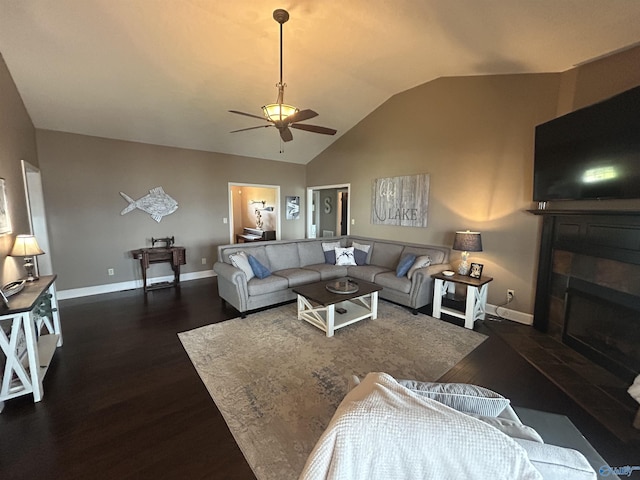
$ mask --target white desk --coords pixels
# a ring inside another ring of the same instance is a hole
[[[431,275],[434,280],[433,313],[434,318],[440,319],[442,313],[463,319],[465,328],[473,329],[475,320],[485,319],[488,285],[494,278],[485,276],[478,279],[467,276],[463,276],[456,273],[452,276],[446,276],[441,273]],[[442,298],[448,293],[455,294],[455,284],[466,285],[467,293],[466,291],[465,312],[442,306]]]
[[[0,378],[0,412],[3,408],[5,400],[27,394],[33,394],[34,402],[40,401],[44,395],[43,380],[56,349],[63,344],[55,285],[56,276],[43,276],[33,282],[28,282],[22,291],[9,298],[9,309],[0,303],[0,345],[3,356],[0,356],[0,366],[2,374]]]

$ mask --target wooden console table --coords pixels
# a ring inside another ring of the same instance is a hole
[[[180,266],[186,264],[186,251],[184,247],[173,246],[171,247],[157,247],[137,249],[131,252],[134,259],[139,259],[142,271],[144,291],[146,292],[150,290],[178,286],[180,281]],[[156,263],[170,263],[174,274],[174,282],[164,282],[153,284],[148,284],[147,274],[147,270],[150,264]]]
[[[24,289],[19,293],[9,297],[9,307],[0,304],[0,345],[4,358],[0,356],[0,366],[3,360],[0,394],[0,412],[4,406],[4,401],[16,397],[33,393],[34,402],[39,402],[44,395],[43,380],[57,347],[62,346],[63,342],[55,286],[56,275],[41,276],[38,280],[26,283]],[[48,334],[43,333],[44,326]]]

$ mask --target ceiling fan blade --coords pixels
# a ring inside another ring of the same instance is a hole
[[[270,122],[267,118],[260,116],[243,112],[238,111],[234,110],[229,110],[230,113],[233,113],[250,117]]]
[[[287,123],[290,124],[296,122],[307,120],[319,115],[315,111],[308,109],[304,109],[306,110],[301,110],[293,114],[286,118]]]
[[[300,124],[296,123],[297,124],[291,124],[290,127],[315,133],[330,135],[334,135],[337,131],[337,130],[325,127],[313,125],[304,124]]]
[[[291,131],[288,127],[284,127],[284,128],[279,129],[281,138],[284,142],[288,142],[293,140],[293,135]]]
[[[274,126],[274,125],[270,124],[272,125],[264,125],[246,128],[232,131],[228,132],[230,133],[234,133],[239,132],[256,129],[262,128],[266,128]]]

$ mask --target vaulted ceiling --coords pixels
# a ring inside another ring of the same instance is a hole
[[[394,94],[443,76],[451,76],[564,71],[576,65],[640,43],[640,1],[630,0],[282,0],[20,0],[0,0],[0,49],[36,128],[46,129],[306,164]],[[290,20],[284,24],[284,62],[285,102],[317,111],[320,116],[306,122],[338,129],[335,137],[293,130],[294,140],[283,145],[274,127],[231,134],[231,130],[260,125],[260,120],[227,113],[231,108],[261,116],[260,106],[276,101],[279,72],[279,26],[271,15],[279,7],[290,12]]]

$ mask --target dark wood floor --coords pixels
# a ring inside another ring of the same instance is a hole
[[[238,316],[234,309],[222,307],[214,278],[183,283],[180,290],[170,289],[152,291],[146,296],[139,290],[61,301],[60,306],[65,345],[58,350],[44,383],[45,395],[42,402],[34,404],[28,396],[8,401],[0,417],[0,479],[93,478],[133,478],[194,479],[203,478],[250,479],[254,477],[223,420],[178,340],[176,333]],[[611,465],[638,464],[638,451],[617,439],[487,327],[480,325],[479,329],[491,337],[444,376],[442,380],[477,383],[493,389],[511,398],[514,404],[568,415]]]

